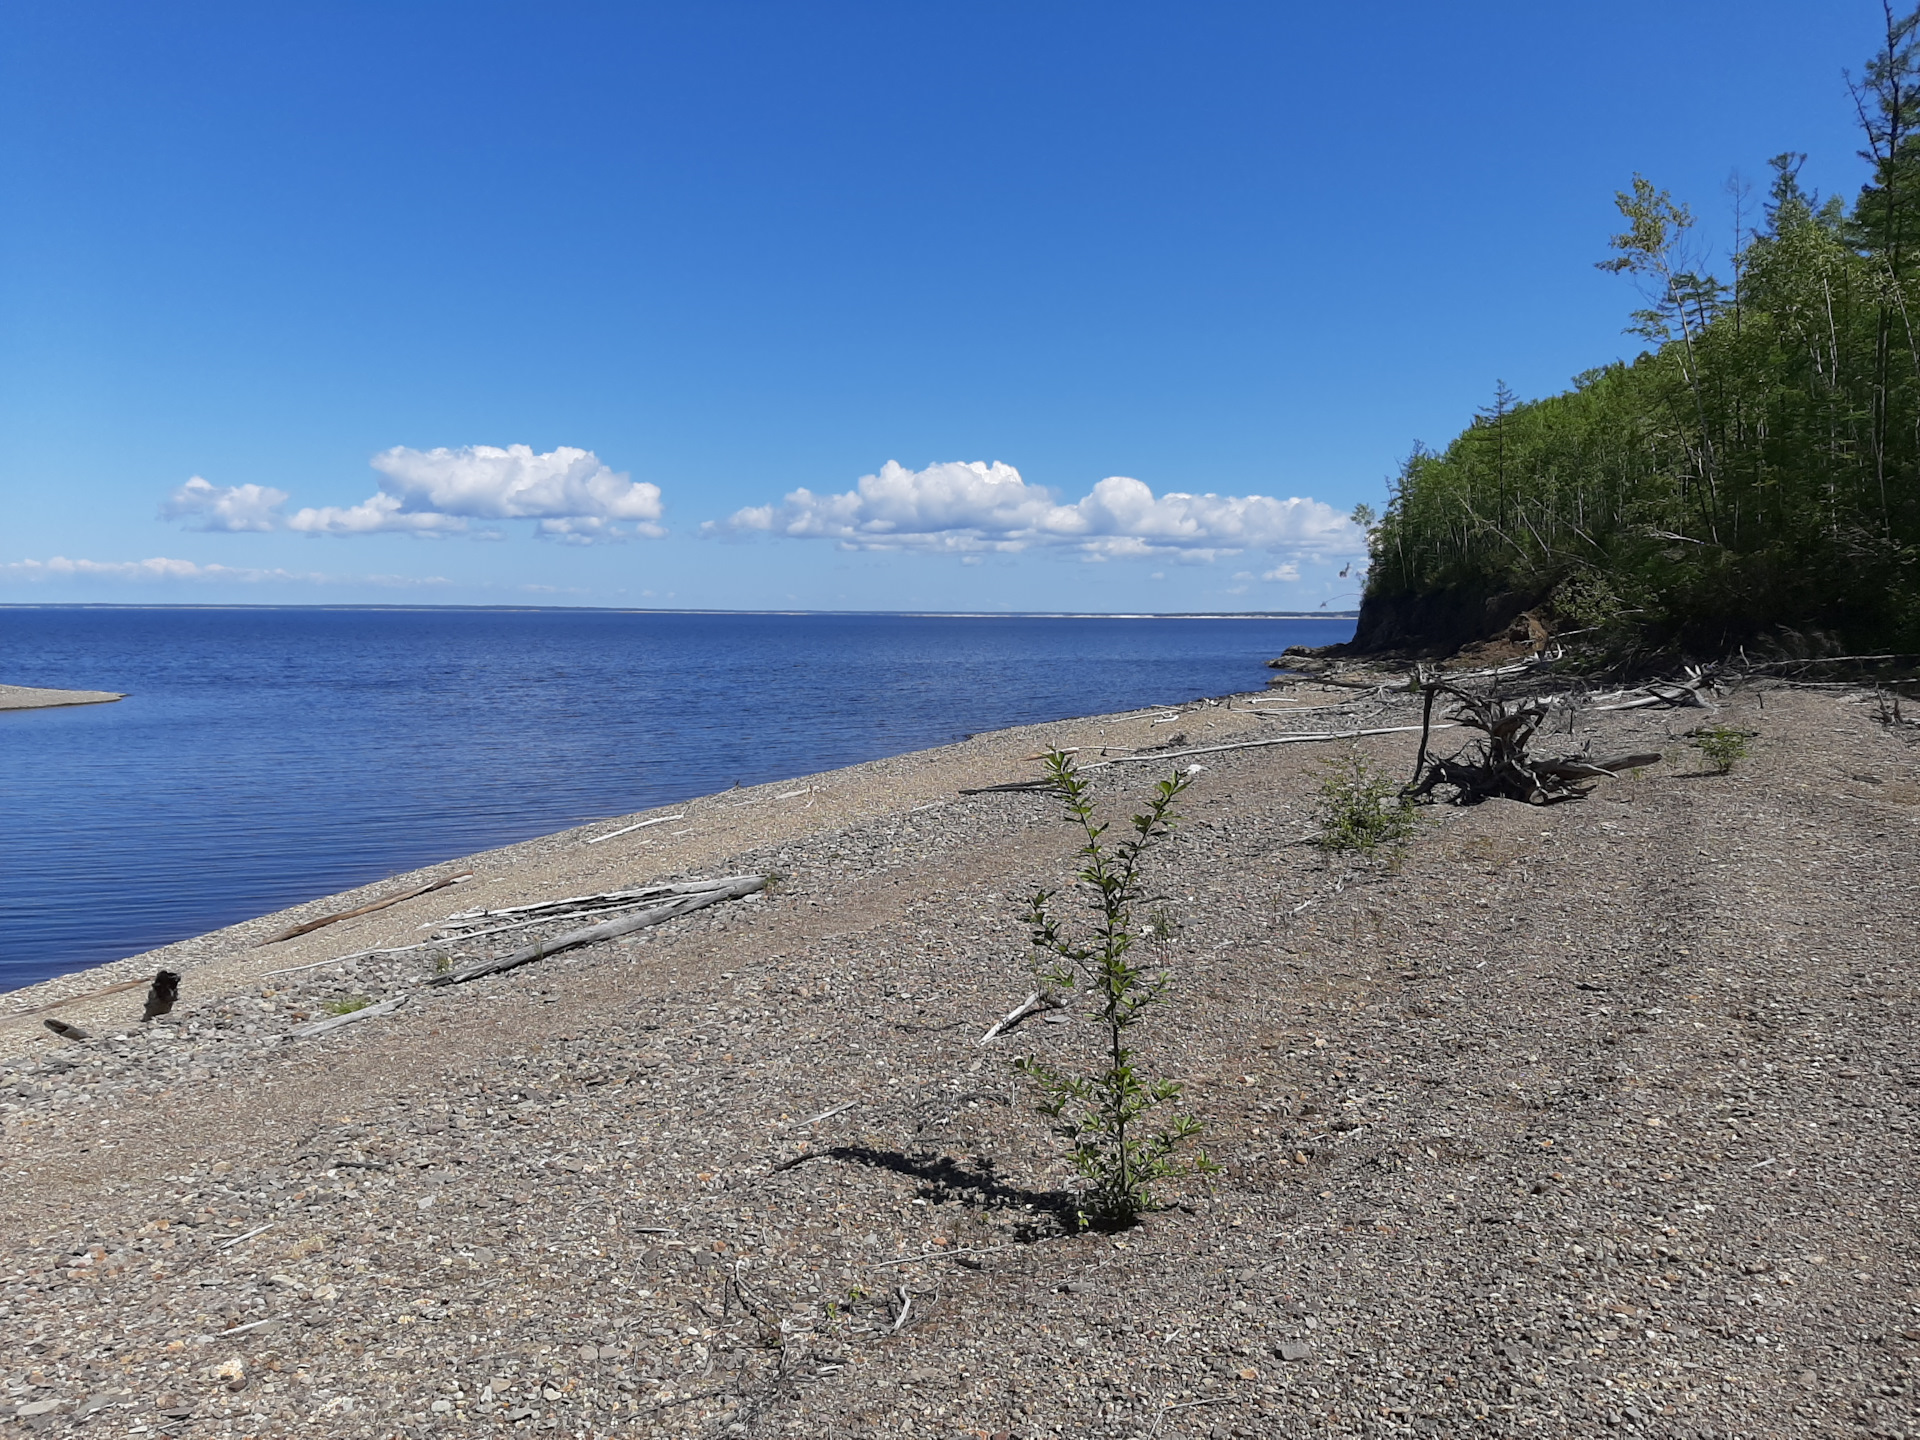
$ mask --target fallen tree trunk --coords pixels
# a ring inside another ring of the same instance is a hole
[[[514,969],[564,951],[610,939],[659,924],[725,900],[735,899],[764,890],[767,882],[765,876],[744,876],[705,890],[680,896],[663,905],[526,946],[504,957],[476,962],[452,973],[433,977],[429,983],[437,987],[465,982]]]

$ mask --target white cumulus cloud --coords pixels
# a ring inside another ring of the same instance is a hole
[[[217,487],[197,474],[172,492],[161,508],[161,518],[191,520],[187,528],[202,531],[264,532],[276,529],[282,519],[276,511],[289,497],[287,492],[250,483],[238,486]]]
[[[538,455],[526,444],[502,448],[482,445],[421,451],[396,446],[375,456],[371,463],[381,475],[381,490],[400,499],[409,510],[488,519],[522,518],[635,522],[641,533],[660,535],[661,492],[658,486],[615,473],[591,451],[565,446]]]
[[[305,507],[295,512],[286,522],[288,529],[315,535],[349,536],[394,531],[425,535],[457,534],[467,530],[467,521],[461,517],[431,511],[408,512],[400,498],[386,493],[377,493],[365,501],[350,507]]]
[[[805,488],[789,493],[781,504],[743,508],[723,522],[704,527],[711,533],[762,533],[832,540],[847,549],[900,549],[965,553],[1018,551],[1038,546],[1069,546],[1091,559],[1160,555],[1201,561],[1250,549],[1317,555],[1357,552],[1364,540],[1345,515],[1313,499],[1169,492],[1158,496],[1144,482],[1123,476],[1103,479],[1082,499],[1062,504],[1048,488],[1027,484],[1014,467],[998,462],[948,462],[913,471],[890,460],[878,473],[862,477],[850,493],[819,495]]]
[[[186,520],[199,530],[260,531],[283,529],[310,535],[344,537],[394,532],[426,537],[465,535],[475,539],[500,539],[498,530],[470,528],[473,520],[534,519],[539,535],[575,543],[663,536],[661,488],[613,470],[589,450],[563,446],[540,454],[523,444],[500,447],[482,445],[420,450],[400,446],[378,453],[370,462],[379,475],[378,490],[366,500],[350,506],[306,506],[282,515],[287,492],[254,484],[219,488],[197,475],[175,490],[162,507],[162,518]]]
[[[136,561],[101,561],[55,556],[45,560],[31,559],[0,563],[0,581],[47,582],[99,579],[133,582],[290,582],[312,584],[343,584],[405,587],[447,585],[444,577],[414,577],[386,574],[335,575],[316,572],[295,572],[280,568],[266,569],[201,563],[169,557],[153,557]]]

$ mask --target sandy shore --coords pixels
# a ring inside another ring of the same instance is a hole
[[[950,803],[960,790],[1034,778],[1040,768],[1026,758],[1054,744],[1120,756],[1182,736],[1198,745],[1260,737],[1276,729],[1269,715],[1342,698],[1342,692],[1312,685],[1308,690],[1248,693],[1221,701],[1070,720],[979,735],[964,742],[818,774],[730,790],[443,862],[115,962],[0,994],[0,1054],[6,1053],[10,1017],[166,967],[187,976],[183,995],[218,995],[272,968],[301,965],[330,955],[418,941],[422,920],[478,905],[497,908],[651,882],[655,879],[722,872],[740,854]],[[262,949],[264,939],[310,919],[354,908],[465,870],[476,874],[459,887]],[[61,1007],[59,1017],[87,1026],[141,1013],[138,997]],[[602,842],[594,837],[666,816],[684,816]],[[1338,719],[1313,709],[1314,729],[1338,729]]]
[[[15,1268],[0,1280],[1,1397],[33,1428],[131,1422],[154,1434],[475,1435],[522,1427],[592,1435],[1264,1436],[1282,1433],[1799,1436],[1912,1429],[1915,1167],[1912,937],[1920,920],[1920,753],[1847,696],[1778,690],[1727,697],[1722,717],[1758,731],[1753,758],[1729,777],[1696,774],[1683,734],[1699,713],[1586,715],[1567,747],[1667,749],[1678,759],[1569,806],[1438,810],[1399,866],[1330,864],[1305,845],[1324,745],[1208,750],[1266,732],[1405,725],[1411,708],[1300,685],[1291,722],[1240,701],[1039,726],[604,823],[415,873],[5,997],[0,1028],[0,1239]],[[1153,760],[1098,772],[1102,797],[1122,805],[1168,763],[1203,765],[1160,866],[1172,998],[1141,1035],[1144,1064],[1182,1080],[1223,1175],[1167,1188],[1172,1207],[1119,1237],[1074,1232],[1068,1169],[1012,1060],[1085,1058],[1091,1027],[1034,1018],[984,1048],[978,1037],[1030,989],[1021,901],[1068,875],[1073,838],[1033,792],[958,793],[1030,776],[1045,744],[1077,745],[1085,762],[1185,737]],[[341,958],[427,938],[450,912],[742,870],[780,875],[771,893],[462,987],[423,989],[442,951]],[[96,1038],[64,1045],[21,1011],[164,965],[185,975],[178,1012],[142,1028],[138,990],[54,1010]],[[275,945],[277,930],[469,867],[473,880]],[[405,996],[398,1010],[305,1042],[287,1032],[348,1003]],[[1361,743],[1397,773],[1414,737],[1388,733]]]
[[[0,684],[0,710],[15,710],[104,703],[126,698],[123,694],[113,692],[29,687]]]

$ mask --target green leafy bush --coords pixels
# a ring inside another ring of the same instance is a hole
[[[1718,725],[1711,727],[1701,727],[1689,732],[1688,737],[1718,774],[1728,774],[1737,762],[1747,758],[1749,751],[1748,741],[1756,736],[1755,732]]]
[[[1085,838],[1078,852],[1084,862],[1075,879],[1087,893],[1088,921],[1073,927],[1055,909],[1056,891],[1035,893],[1024,917],[1042,957],[1041,976],[1047,984],[1070,990],[1084,985],[1096,1003],[1091,1019],[1100,1031],[1100,1057],[1090,1074],[1073,1074],[1029,1057],[1017,1063],[1042,1091],[1041,1112],[1059,1121],[1058,1132],[1072,1145],[1068,1156],[1085,1183],[1079,1202],[1082,1225],[1125,1226],[1154,1205],[1153,1184],[1176,1175],[1217,1169],[1202,1152],[1182,1154],[1182,1145],[1204,1127],[1184,1113],[1159,1126],[1149,1122],[1149,1113],[1181,1096],[1178,1083],[1145,1078],[1136,1068],[1127,1033],[1165,993],[1167,976],[1151,974],[1129,957],[1135,942],[1134,909],[1148,899],[1141,867],[1148,852],[1174,825],[1173,803],[1191,781],[1178,772],[1156,786],[1144,812],[1131,817],[1131,834],[1114,844],[1104,839],[1109,825],[1096,819],[1089,785],[1068,755],[1055,749],[1046,756],[1049,785]]]
[[[1314,842],[1325,852],[1370,855],[1384,849],[1396,858],[1418,829],[1418,810],[1402,798],[1399,785],[1374,770],[1356,745],[1344,758],[1323,766],[1316,816],[1322,830]]]

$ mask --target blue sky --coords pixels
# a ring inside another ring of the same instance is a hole
[[[1620,331],[1634,296],[1593,266],[1614,227],[1611,196],[1638,170],[1693,204],[1710,239],[1732,233],[1724,183],[1738,169],[1763,190],[1767,156],[1806,150],[1811,184],[1850,195],[1863,176],[1841,71],[1870,54],[1879,8],[1867,3],[1365,4],[330,4],[64,4],[0,15],[0,499],[0,601],[538,603],[764,608],[1155,611],[1353,606],[1351,506],[1373,502],[1415,439],[1443,444],[1502,379],[1528,397],[1636,347]]]

